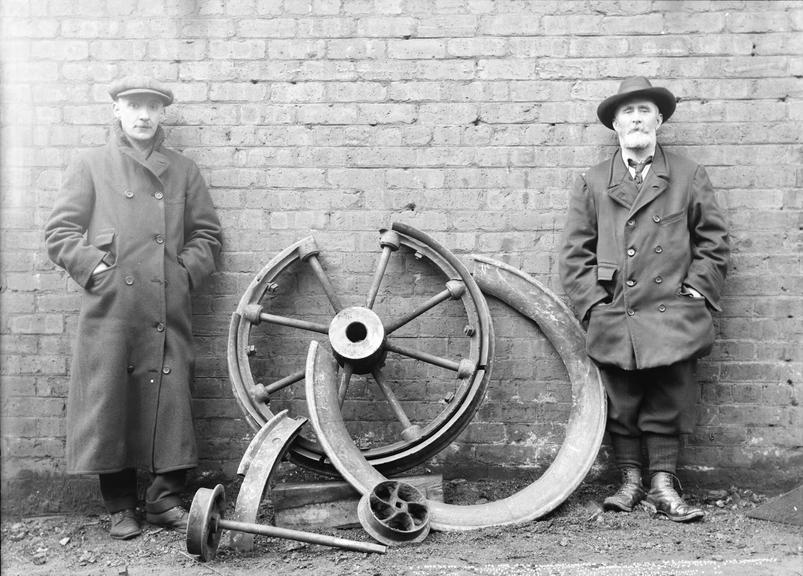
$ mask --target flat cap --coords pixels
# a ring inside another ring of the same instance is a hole
[[[136,94],[152,94],[161,98],[166,106],[170,105],[174,99],[173,92],[167,87],[154,79],[142,76],[127,76],[116,81],[110,86],[109,93],[113,100],[117,100],[121,96],[128,96]]]

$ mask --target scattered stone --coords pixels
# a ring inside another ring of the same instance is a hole
[[[58,541],[61,546],[65,546],[70,543],[71,539],[69,536],[67,537],[65,537]]]
[[[36,565],[44,565],[47,561],[47,553],[48,549],[40,547],[34,553],[31,558],[31,561]]]
[[[94,554],[89,551],[84,551],[81,555],[78,560],[79,565],[84,566],[88,564],[94,564],[97,560]]]

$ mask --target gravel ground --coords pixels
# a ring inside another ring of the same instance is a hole
[[[352,552],[286,540],[257,537],[255,551],[243,555],[230,547],[229,532],[224,532],[216,560],[204,563],[187,554],[184,535],[146,525],[142,536],[125,543],[108,538],[109,518],[105,515],[60,515],[2,518],[2,575],[30,575],[129,576],[150,574],[189,575],[362,575],[437,576],[443,575],[570,576],[643,576],[651,575],[803,576],[803,531],[802,527],[750,519],[744,514],[767,500],[767,496],[736,488],[687,494],[687,500],[702,506],[708,515],[702,522],[686,525],[663,520],[643,505],[629,515],[601,511],[600,502],[614,486],[584,483],[561,507],[543,519],[520,526],[451,533],[432,532],[420,545],[390,548],[385,555]],[[457,480],[444,484],[448,502],[470,504],[505,496],[518,487],[499,482],[473,483]],[[330,535],[369,542],[370,537],[360,529],[326,531]],[[260,521],[270,520],[268,510]]]

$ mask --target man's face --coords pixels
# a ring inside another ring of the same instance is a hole
[[[613,122],[613,126],[619,138],[621,148],[638,150],[655,146],[657,129],[662,123],[662,117],[656,105],[651,100],[632,100],[624,103],[617,109]]]
[[[120,121],[125,134],[136,143],[146,143],[153,138],[164,114],[164,103],[158,96],[146,94],[135,94],[128,96],[121,96],[114,103],[114,114]]]

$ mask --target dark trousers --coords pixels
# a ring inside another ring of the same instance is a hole
[[[697,399],[696,361],[692,359],[664,367],[629,371],[610,366],[601,366],[600,369],[608,396],[608,412],[607,427],[613,446],[615,459],[618,466],[641,466],[642,440],[646,446],[650,472],[663,471],[675,474],[681,434],[692,433],[695,421],[695,407]]]
[[[101,493],[107,510],[111,514],[122,510],[137,508],[137,474],[135,469],[127,469],[119,472],[99,475]],[[185,485],[186,475],[186,470],[182,469],[165,473],[152,475],[150,484],[146,490],[146,511],[152,513],[159,513],[182,504],[181,495]]]

